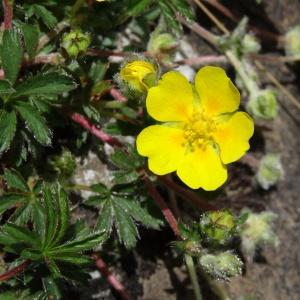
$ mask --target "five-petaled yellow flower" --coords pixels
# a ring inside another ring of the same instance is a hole
[[[191,85],[185,77],[176,71],[170,71],[163,75],[157,86],[149,89],[146,101],[146,105],[149,115],[163,124],[146,127],[137,137],[137,150],[140,155],[148,157],[149,170],[158,175],[163,175],[176,171],[178,176],[185,184],[194,189],[201,188],[208,190],[214,190],[221,186],[227,179],[227,172],[226,165],[239,159],[249,148],[248,142],[254,131],[254,125],[252,120],[246,112],[237,111],[240,104],[240,93],[227,76],[224,70],[218,67],[206,66],[199,70],[195,78],[195,86]]]

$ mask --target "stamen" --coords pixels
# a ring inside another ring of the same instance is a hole
[[[189,151],[193,151],[197,148],[205,149],[208,144],[214,143],[212,134],[216,129],[216,122],[212,119],[206,118],[203,114],[199,113],[194,113],[191,119],[185,123],[183,128],[186,141],[183,145],[188,148]]]

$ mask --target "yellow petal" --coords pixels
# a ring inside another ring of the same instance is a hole
[[[147,110],[150,116],[159,121],[165,122],[172,121],[181,121],[185,120],[191,116],[193,112],[193,94],[192,87],[186,78],[178,72],[172,71],[163,75],[157,86],[153,87],[149,89],[147,98],[146,103]]]
[[[223,163],[227,164],[237,160],[244,155],[249,148],[249,140],[253,134],[254,130],[254,125],[253,121],[247,113],[241,112],[235,112],[230,118],[230,119],[218,125],[216,132],[214,134],[214,139],[218,144],[220,148],[220,155]]]
[[[207,66],[200,69],[196,75],[195,80],[195,87],[200,97],[200,100],[203,107],[208,115],[218,115],[224,113],[232,112],[238,109],[240,102],[240,96],[239,92],[228,77],[223,69],[218,67]]]
[[[184,147],[182,146],[184,141],[183,131],[179,128],[175,128],[162,125],[154,125],[146,128],[138,135],[136,143],[138,153],[143,156],[149,157],[148,164],[150,170],[154,173],[158,175],[164,175],[172,172],[176,170],[178,165],[182,158],[184,153]]]
[[[178,177],[182,180],[185,184],[194,189],[201,188],[208,191],[214,190],[221,186],[225,182],[227,178],[227,170],[223,165],[218,154],[211,146],[208,146],[204,149],[199,148],[192,152],[188,152],[184,157],[178,167],[177,172]]]

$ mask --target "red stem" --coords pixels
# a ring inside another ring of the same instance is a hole
[[[144,176],[144,181],[149,193],[159,207],[168,223],[176,236],[180,238],[180,232],[179,234],[178,224],[176,219],[164,200],[155,187],[148,178],[149,177]]]
[[[90,120],[83,116],[77,113],[70,113],[70,116],[72,120],[80,125],[88,131],[99,139],[104,143],[106,143],[112,146],[123,147],[124,145],[117,139],[104,132],[99,128],[92,124]]]
[[[5,272],[0,275],[0,281],[5,281],[17,275],[25,270],[26,268],[31,262],[30,260],[25,260],[24,262],[17,266],[12,269]]]
[[[126,290],[122,283],[111,273],[106,264],[101,257],[97,256],[98,255],[93,255],[92,257],[95,261],[95,263],[97,267],[101,273],[107,280],[110,284],[116,291],[123,300],[132,300],[132,298]]]
[[[127,100],[125,96],[117,89],[115,88],[111,88],[110,91],[111,96],[117,100],[121,102],[125,102]]]
[[[13,7],[9,2],[9,0],[3,0],[2,2],[4,13],[4,29],[7,30],[11,29],[12,27],[13,11]]]

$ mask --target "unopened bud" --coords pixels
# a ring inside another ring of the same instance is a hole
[[[260,44],[254,35],[250,34],[247,34],[243,37],[242,42],[242,50],[244,54],[254,53],[258,53],[261,49],[261,45]]]
[[[272,229],[272,225],[274,220],[277,216],[272,212],[252,213],[248,213],[248,217],[242,228],[241,234],[242,246],[243,253],[249,257],[253,257],[255,253],[255,249],[262,246],[267,245],[277,246],[279,242],[276,235]]]
[[[88,34],[83,32],[79,29],[76,29],[64,35],[62,41],[61,46],[63,50],[68,56],[72,58],[76,58],[83,55],[87,50],[90,44],[91,40],[91,36]]]
[[[255,117],[258,118],[269,119],[273,119],[277,117],[278,111],[278,106],[275,92],[269,89],[265,89],[258,92],[259,93],[254,93],[254,95],[250,95],[250,99],[247,106],[247,110]]]
[[[283,178],[284,174],[284,173],[279,154],[271,154],[271,153],[265,155],[260,162],[260,165],[258,171],[256,175],[256,178],[259,184],[263,189],[268,190],[270,187],[275,185],[279,180]]]
[[[156,84],[157,78],[157,69],[154,64],[147,61],[141,60],[133,60],[135,61],[128,62],[121,68],[120,73],[120,78],[121,82],[125,84],[130,90],[135,91],[142,93],[146,93],[149,88]]]
[[[205,234],[207,239],[212,242],[224,244],[231,236],[236,226],[234,217],[230,211],[213,211],[205,214],[200,221],[200,225],[204,234]]]
[[[157,31],[154,31],[151,35],[151,37],[147,46],[147,51],[151,53],[154,56],[159,58],[166,62],[170,61],[178,44],[176,40],[171,34],[167,33],[161,33]]]
[[[287,55],[296,56],[296,55],[300,55],[300,26],[298,25],[289,30],[286,34],[285,37],[285,51]]]
[[[209,254],[203,255],[200,259],[200,264],[202,267],[212,278],[217,279],[227,280],[232,277],[237,276],[241,274],[242,270],[243,263],[238,257],[238,256],[229,251],[228,251],[215,255]]]

